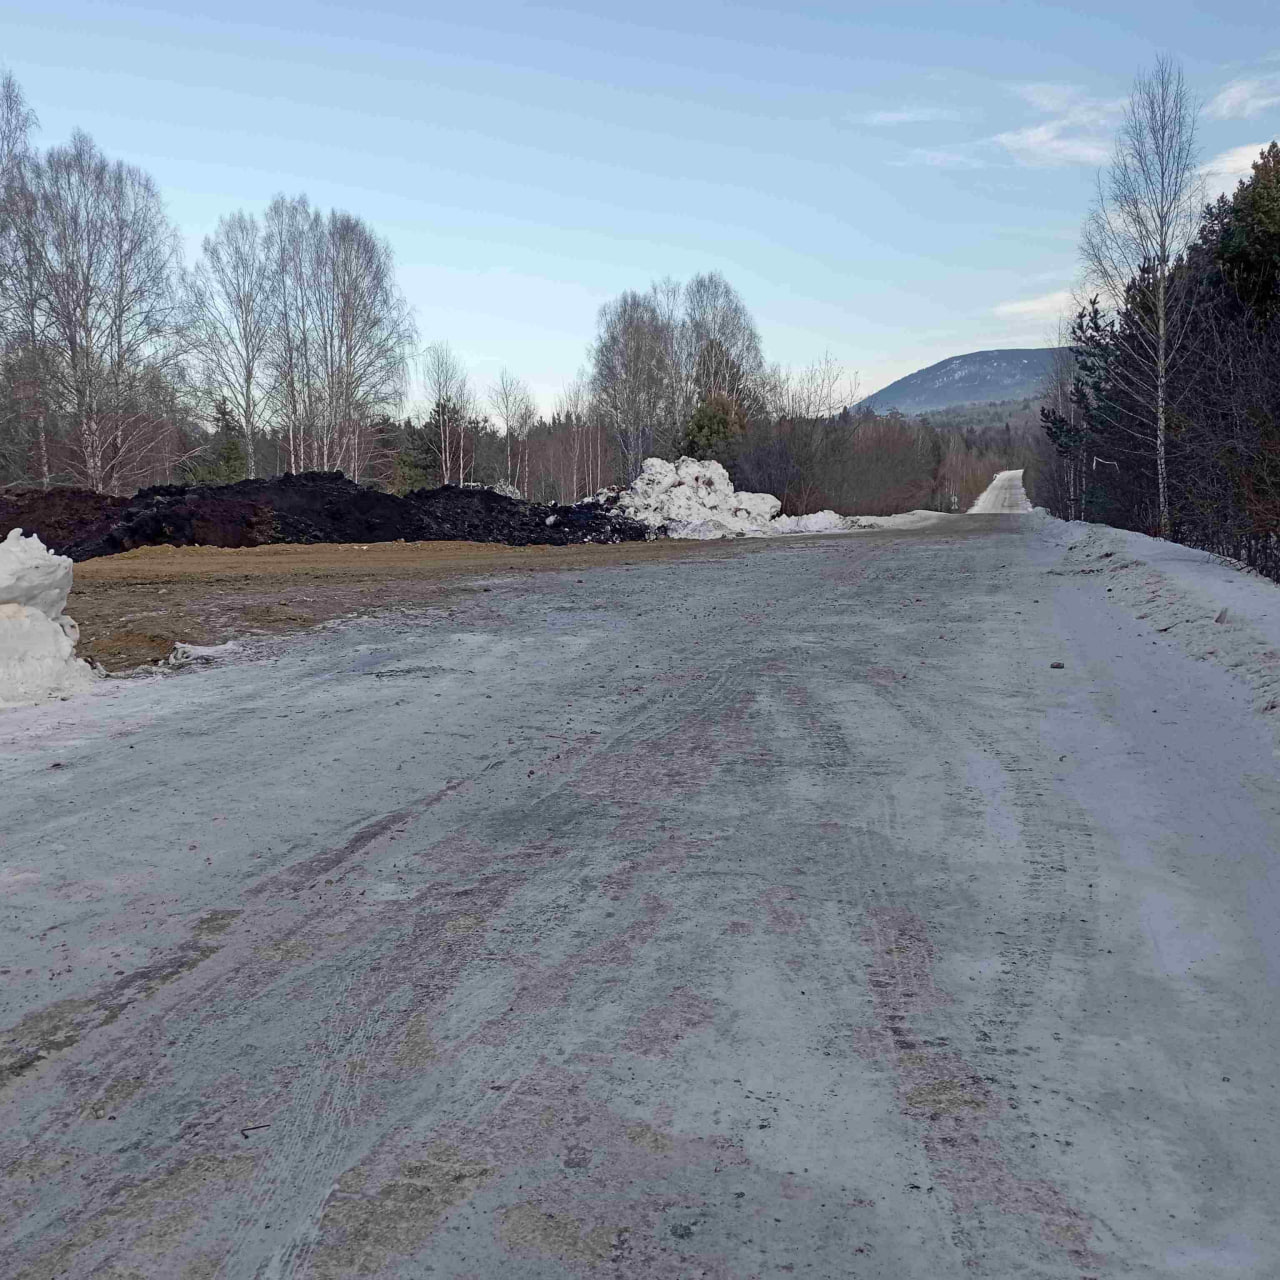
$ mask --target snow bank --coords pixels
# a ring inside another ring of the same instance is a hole
[[[1098,575],[1109,601],[1129,611],[1193,657],[1212,662],[1245,681],[1250,688],[1255,709],[1277,716],[1276,730],[1280,733],[1280,587],[1238,562],[1178,544],[1107,526],[1057,520],[1036,508],[1042,538],[1065,548],[1065,556],[1053,573],[1068,575]]]
[[[88,665],[74,656],[79,628],[63,611],[72,582],[72,560],[49,552],[36,536],[23,537],[21,529],[13,529],[0,545],[0,706],[21,705],[87,688],[95,678]]]
[[[635,482],[617,495],[616,510],[672,538],[709,540],[725,538],[849,532],[863,529],[916,527],[948,518],[940,513],[919,511],[888,517],[843,516],[829,510],[798,516],[779,516],[781,503],[774,495],[735,490],[727,472],[719,463],[683,457],[673,464],[657,458],[646,459]],[[600,499],[613,496],[608,490]]]
[[[918,528],[951,520],[952,514],[922,509],[915,509],[909,512],[885,516],[875,516],[859,515],[842,517],[847,523],[846,527],[852,530],[891,529],[901,529]]]
[[[850,528],[849,518],[841,516],[830,510],[825,510],[800,516],[778,516],[769,523],[770,534],[789,534],[843,532]]]

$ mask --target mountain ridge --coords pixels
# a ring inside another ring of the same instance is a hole
[[[858,407],[868,407],[880,413],[896,410],[910,415],[969,404],[1023,399],[1037,396],[1057,352],[1064,349],[1047,347],[984,350],[950,357],[905,376],[860,401]]]

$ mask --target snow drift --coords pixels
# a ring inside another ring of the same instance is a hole
[[[49,552],[36,536],[24,537],[21,528],[14,528],[0,545],[0,706],[25,704],[87,688],[95,677],[87,664],[74,656],[79,629],[64,610],[72,582],[72,560]]]
[[[673,464],[657,458],[646,459],[635,482],[615,496],[612,490],[597,496],[599,501],[616,501],[616,510],[658,532],[677,539],[712,539],[844,532],[889,527],[914,527],[947,518],[940,513],[919,511],[888,517],[843,516],[828,510],[797,516],[779,516],[781,502],[771,494],[736,491],[725,468],[716,462],[683,457]]]

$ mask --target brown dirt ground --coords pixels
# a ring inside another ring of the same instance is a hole
[[[658,562],[695,556],[718,557],[759,550],[759,544],[686,542],[665,539],[652,542],[515,547],[498,544],[461,542],[276,545],[235,549],[204,547],[147,547],[78,564],[67,610],[82,628],[78,653],[115,672],[164,659],[177,641],[213,645],[243,635],[298,631],[330,620],[367,614],[391,607],[436,605],[466,589],[463,579],[493,573],[532,573]]]

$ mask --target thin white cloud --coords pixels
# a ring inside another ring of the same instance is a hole
[[[991,141],[1005,150],[1016,163],[1028,167],[1055,167],[1074,164],[1095,165],[1104,163],[1110,155],[1112,130],[1124,104],[1116,100],[1092,98],[1075,86],[1052,84],[1025,84],[1016,87],[1014,92],[1036,111],[1051,118],[1039,123],[999,133]]]
[[[1200,173],[1205,183],[1206,194],[1212,198],[1233,191],[1239,181],[1250,176],[1253,164],[1268,145],[1268,140],[1259,143],[1242,145],[1220,153],[1201,167]]]
[[[1003,302],[992,309],[996,316],[1023,320],[1054,321],[1073,310],[1074,300],[1071,291],[1066,289],[1055,291],[1033,298]]]
[[[1123,101],[1092,97],[1077,86],[1047,83],[1030,83],[1011,86],[1012,92],[1042,119],[965,144],[938,148],[912,148],[892,163],[900,167],[921,166],[959,170],[979,169],[1010,162],[1019,167],[1036,168],[1105,164],[1112,152],[1114,130],[1124,105]],[[906,108],[899,112],[877,112],[884,122],[906,122]]]
[[[1206,106],[1206,115],[1219,120],[1240,119],[1249,119],[1274,106],[1280,105],[1280,76],[1273,75],[1260,78],[1236,80],[1223,88]]]
[[[872,111],[853,117],[857,123],[878,127],[937,122],[952,122],[962,120],[962,114],[949,108],[921,106]]]
[[[1065,135],[1064,126],[1058,122],[1049,122],[999,134],[993,140],[1005,149],[1018,163],[1028,167],[1057,167],[1076,164],[1095,166],[1105,163],[1111,152],[1110,139],[1100,135]]]

